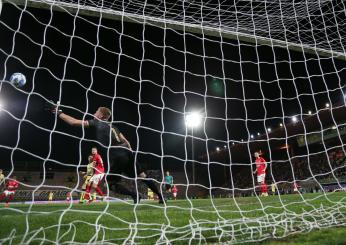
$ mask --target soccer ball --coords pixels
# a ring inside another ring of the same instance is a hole
[[[16,87],[21,87],[25,85],[26,83],[26,79],[25,75],[24,75],[21,73],[14,73],[10,78],[10,82]]]

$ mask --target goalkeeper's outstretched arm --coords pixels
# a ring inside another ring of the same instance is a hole
[[[58,117],[68,124],[72,126],[80,126],[89,127],[89,125],[88,121],[80,120],[66,114],[62,112],[61,111],[58,115]]]
[[[59,107],[60,103],[58,101],[56,105],[54,102],[50,101],[47,104],[46,102],[45,108],[48,112],[49,111],[54,114],[57,114],[58,117],[68,124],[72,126],[89,127],[89,122],[84,120],[80,120],[66,114],[62,112]]]

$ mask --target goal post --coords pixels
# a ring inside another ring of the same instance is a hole
[[[102,13],[102,17],[107,19],[137,23],[144,23],[164,28],[170,28],[176,30],[217,37],[221,37],[226,39],[237,40],[240,42],[246,42],[261,45],[279,47],[295,51],[323,57],[330,57],[342,60],[346,60],[346,56],[345,52],[336,51],[331,48],[329,49],[319,47],[306,44],[304,42],[298,43],[272,38],[270,38],[234,30],[230,30],[221,26],[214,25],[191,23],[182,21],[177,21],[173,19],[164,19],[153,16],[136,14],[115,10],[106,6],[104,8],[102,5],[98,6],[79,5],[73,1],[68,2],[64,1],[42,0],[5,0],[5,2],[11,3],[23,6],[46,9],[51,9],[55,11],[67,11],[74,14],[78,11],[79,14],[94,17],[99,17]]]

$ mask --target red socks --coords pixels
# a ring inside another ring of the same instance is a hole
[[[86,192],[84,196],[85,201],[86,200],[89,200],[90,196],[90,192],[91,186],[89,185],[86,186],[86,191],[84,192]]]
[[[91,186],[88,185],[86,188],[86,189],[85,193],[86,192],[84,196],[84,199],[87,200],[90,198],[90,194]],[[95,188],[94,188],[96,192],[97,192],[99,196],[104,196],[104,194],[98,186]]]
[[[104,195],[100,188],[97,186],[95,189],[95,191],[100,195],[98,196],[103,196]]]
[[[264,183],[263,182],[260,186],[260,189],[261,193],[267,193],[267,185]]]
[[[13,199],[13,195],[9,195],[8,198],[8,202],[12,200]]]
[[[9,204],[7,203],[13,199],[13,195],[8,195],[7,198],[6,202],[4,203]],[[0,200],[1,200],[5,197],[5,193],[2,193],[0,196]]]

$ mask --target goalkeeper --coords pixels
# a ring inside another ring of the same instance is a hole
[[[131,146],[129,142],[117,128],[111,125],[108,121],[111,116],[111,110],[105,107],[99,107],[94,115],[94,119],[88,120],[80,120],[72,117],[62,112],[57,106],[54,105],[48,109],[52,112],[56,113],[58,117],[69,125],[83,127],[89,130],[92,130],[95,136],[95,139],[105,147],[110,146],[108,153],[109,155],[109,170],[110,174],[108,177],[110,184],[115,186],[115,189],[118,193],[131,196],[135,203],[139,202],[141,198],[137,193],[130,190],[125,186],[120,184],[121,174],[123,173],[129,177],[134,178],[137,176],[143,178],[143,182],[159,197],[159,203],[165,203],[162,195],[159,191],[154,181],[146,178],[146,173],[142,170],[140,164],[136,161],[135,163],[134,155],[131,150]]]

